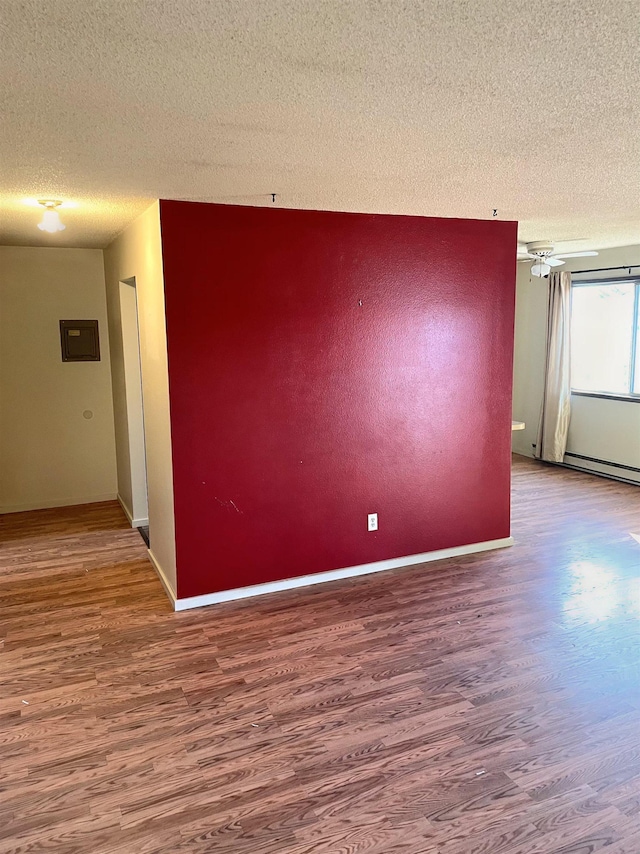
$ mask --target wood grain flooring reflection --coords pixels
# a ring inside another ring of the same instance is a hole
[[[640,666],[638,662],[640,607],[640,544],[629,535],[640,530],[640,490],[630,486],[514,458],[513,548],[174,615],[147,559],[144,544],[113,503],[9,515],[0,518],[0,851],[124,854],[231,852],[238,854],[588,854],[640,854]]]

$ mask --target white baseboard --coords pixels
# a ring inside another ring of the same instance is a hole
[[[71,498],[56,499],[18,504],[0,506],[0,514],[12,513],[71,506],[77,506],[115,500],[118,496],[114,493],[107,493],[103,494],[88,496],[79,496]]]
[[[148,551],[149,558],[175,610],[180,610],[175,607],[177,601],[175,592],[172,586],[161,567],[157,559],[150,548]]]
[[[148,526],[149,523],[148,518],[138,519],[134,519],[130,510],[120,495],[118,493],[117,499],[125,514],[132,528],[137,528],[143,526]]]
[[[408,566],[511,546],[514,542],[513,537],[505,538],[386,560],[287,579],[180,599],[176,598],[156,561],[152,557],[152,561],[174,605],[174,610],[179,611],[297,588]]]

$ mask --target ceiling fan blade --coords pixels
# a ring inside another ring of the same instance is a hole
[[[565,263],[563,260],[559,260],[559,256],[548,256],[544,259],[544,263],[545,263],[552,267],[563,265]]]
[[[561,253],[553,257],[564,259],[584,257],[594,257],[600,254],[596,251],[582,251],[584,252],[568,253]]]

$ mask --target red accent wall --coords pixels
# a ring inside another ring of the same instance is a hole
[[[161,219],[166,300],[179,598],[509,536],[512,359],[516,245],[516,223],[290,210],[161,201]],[[367,513],[378,512],[379,531],[367,532]]]

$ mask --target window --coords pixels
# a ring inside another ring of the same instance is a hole
[[[571,383],[573,391],[640,398],[640,278],[574,282],[572,288],[571,345]]]

